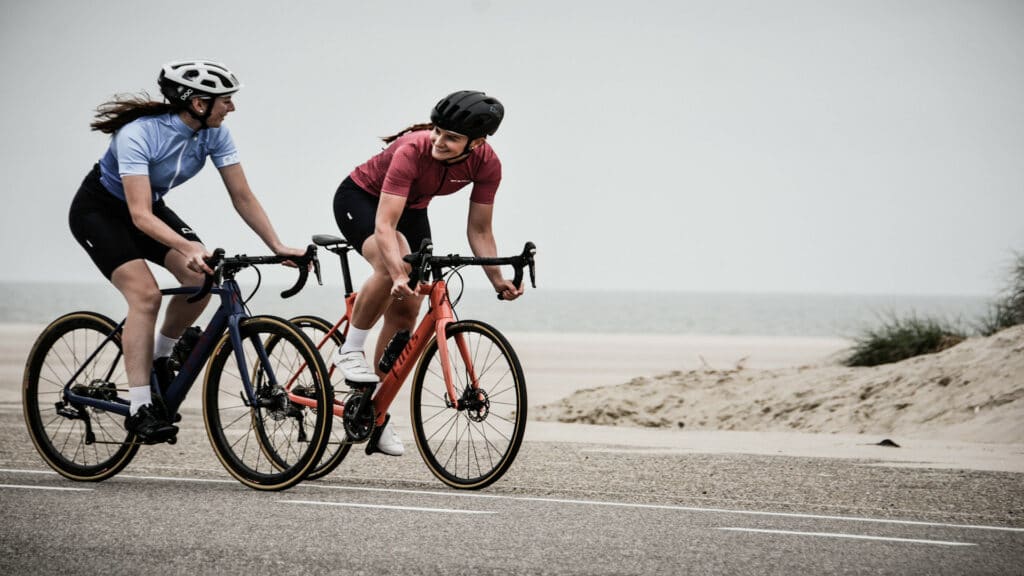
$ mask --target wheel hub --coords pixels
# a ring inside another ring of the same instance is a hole
[[[482,388],[474,388],[467,386],[459,402],[459,407],[466,412],[466,416],[471,420],[475,422],[482,422],[489,416],[489,398],[487,392]]]

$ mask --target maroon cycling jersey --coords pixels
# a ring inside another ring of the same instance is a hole
[[[431,155],[430,131],[422,130],[403,135],[389,145],[386,149],[355,169],[350,175],[354,182],[371,194],[378,196],[383,192],[408,198],[406,208],[419,209],[426,208],[433,197],[451,194],[473,182],[470,201],[483,204],[492,204],[501,179],[501,163],[494,151],[486,142],[474,149],[465,160],[449,165],[436,160]]]

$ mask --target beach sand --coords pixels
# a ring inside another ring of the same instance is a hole
[[[851,342],[839,339],[715,336],[507,333],[526,371],[530,412],[526,441],[589,443],[610,450],[772,454],[809,457],[863,458],[877,464],[1024,472],[1024,325],[988,338],[973,338],[942,353],[875,368],[845,368],[837,360]],[[42,326],[0,324],[0,403],[20,405],[23,364]],[[411,440],[407,385],[391,407],[400,435]],[[199,396],[194,389],[186,405],[198,409]],[[878,444],[887,439],[900,447]]]
[[[680,429],[851,434],[883,434],[992,443],[1024,443],[1024,325],[984,338],[972,338],[940,353],[924,355],[896,363],[866,368],[839,366],[836,356],[792,363],[783,367],[766,367],[757,363],[757,352],[731,366],[709,365],[691,369],[683,367],[653,376],[643,376],[612,386],[583,390],[533,411],[535,418],[562,422]]]

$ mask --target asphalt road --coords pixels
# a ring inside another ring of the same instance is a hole
[[[356,449],[332,476],[282,492],[254,492],[230,478],[212,454],[197,414],[186,412],[179,444],[143,448],[136,460],[117,477],[97,484],[73,483],[51,472],[33,450],[17,403],[0,403],[0,574],[374,574],[757,574],[1023,574],[1024,567],[1024,474],[892,467],[869,461],[746,455],[686,454],[605,445],[530,441],[529,435],[512,469],[501,481],[481,492],[452,491],[430,475],[408,437],[405,457],[367,456]]]

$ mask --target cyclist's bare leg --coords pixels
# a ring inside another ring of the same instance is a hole
[[[375,349],[374,361],[372,365],[379,378],[384,381],[385,374],[379,370],[378,365],[386,347],[396,333],[401,330],[413,330],[418,316],[423,297],[418,295],[402,301],[394,301],[388,306],[383,315],[384,319]],[[380,410],[375,425],[380,426],[384,424],[387,414]]]
[[[122,335],[122,347],[124,355],[125,370],[131,387],[149,386],[152,367],[152,361],[154,330],[161,303],[161,297],[157,283],[145,261],[137,258],[121,265],[112,274],[111,281],[124,297],[128,305],[128,309]]]
[[[391,300],[390,291],[392,283],[386,271],[377,272],[376,266],[373,272],[369,275],[360,288],[353,306],[351,323],[354,328],[368,330],[374,326]],[[368,239],[364,246],[370,242]]]
[[[373,272],[359,292],[353,310],[351,325],[356,328],[370,329],[383,315],[384,321],[376,345],[371,364],[383,382],[383,374],[376,368],[386,346],[397,331],[413,328],[423,298],[420,294],[401,301],[394,300],[391,295],[392,279],[385,266],[381,251],[374,235],[369,237],[363,244],[362,253],[373,267]],[[401,253],[406,254],[411,252],[408,243],[403,234],[397,233]],[[383,425],[388,414],[381,412],[378,416],[376,425]]]
[[[201,315],[209,302],[209,296],[195,303],[187,303],[188,295],[176,295],[171,298],[166,310],[160,331],[164,336],[176,339]],[[166,269],[172,273],[182,286],[201,286],[205,279],[203,274],[192,271],[187,266],[187,260],[181,253],[175,250],[170,250],[165,258],[164,265]]]
[[[391,277],[387,270],[375,234],[363,241],[362,254],[373,267],[373,271],[360,289],[353,307],[351,325],[356,328],[363,329],[371,329],[394,301],[390,294],[392,283]],[[378,359],[383,350],[381,342],[385,345],[398,327],[385,337],[383,333],[377,342],[378,351],[373,360]],[[407,241],[402,233],[397,233],[401,252],[407,254],[411,252]],[[419,310],[419,303],[423,298],[418,295],[415,299],[415,310]]]

